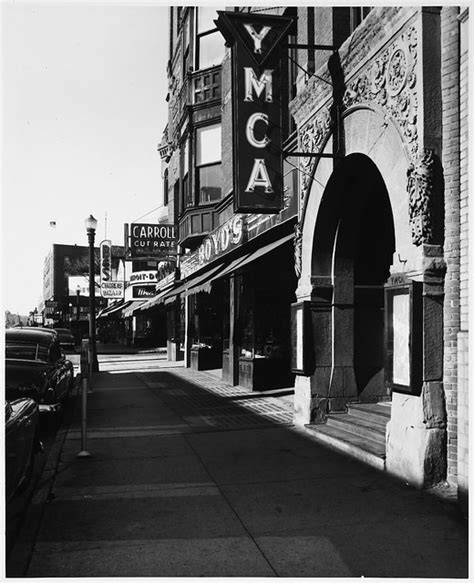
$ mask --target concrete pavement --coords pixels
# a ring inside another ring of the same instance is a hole
[[[387,476],[314,442],[292,427],[288,396],[249,393],[238,387],[230,387],[209,374],[168,367],[163,361],[159,370],[130,373],[118,371],[101,372],[96,377],[88,408],[88,459],[76,458],[80,448],[80,409],[77,405],[65,418],[17,547],[11,558],[6,576],[45,577],[233,576],[248,577],[467,577],[467,527],[456,507],[445,500],[398,483]]]

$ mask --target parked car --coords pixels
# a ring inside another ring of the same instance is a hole
[[[74,381],[74,371],[72,363],[64,357],[60,347],[57,333],[33,328],[7,329],[5,348],[6,358],[5,362],[6,376],[6,399],[11,400],[28,397],[33,399],[38,403],[40,412],[54,412],[58,411],[68,395]]]
[[[75,339],[73,334],[70,329],[64,328],[57,328],[53,330],[55,330],[58,336],[60,346],[66,348],[74,348],[75,344]]]
[[[10,401],[5,401],[5,468],[6,500],[9,501],[15,493],[28,483],[32,472],[35,454],[43,448],[39,439],[39,410],[38,405],[34,400],[27,398]]]

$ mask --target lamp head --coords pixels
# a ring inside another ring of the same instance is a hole
[[[95,232],[97,225],[97,220],[93,217],[92,213],[90,216],[85,219],[85,225],[88,232]]]

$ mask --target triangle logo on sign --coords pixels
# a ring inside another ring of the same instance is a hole
[[[288,33],[289,29],[293,23],[293,19],[291,18],[266,14],[260,14],[218,11],[219,16],[215,23],[223,35],[228,46],[232,46],[237,41],[247,50],[257,66],[261,67],[265,63]]]

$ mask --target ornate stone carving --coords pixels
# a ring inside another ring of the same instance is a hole
[[[322,109],[319,113],[310,123],[305,126],[300,134],[300,147],[302,152],[315,153],[321,150],[330,131],[332,124],[330,113],[328,109]],[[300,192],[301,198],[299,207],[301,212],[302,207],[314,169],[316,163],[316,159],[311,157],[302,157],[300,162],[301,178],[301,188]]]
[[[361,104],[375,104],[386,110],[389,116],[400,128],[411,154],[415,157],[418,150],[417,135],[417,117],[418,103],[416,89],[417,38],[415,28],[411,27],[377,58],[370,65],[360,76],[349,84],[342,101],[346,107]]]
[[[301,273],[302,265],[302,231],[301,224],[297,223],[294,228],[295,233],[294,236],[294,258],[295,264],[294,266],[297,277],[300,277]]]
[[[435,226],[433,220],[433,202],[434,166],[434,151],[426,149],[418,160],[410,165],[407,171],[407,177],[408,179],[407,188],[409,196],[409,217],[412,234],[412,242],[418,246],[424,243],[430,244],[433,243]]]
[[[412,26],[397,38],[391,45],[375,58],[371,60],[366,68],[354,79],[348,83],[343,98],[343,106],[347,108],[357,105],[377,106],[384,111],[385,117],[391,119],[400,129],[412,158],[415,159],[418,153],[417,115],[418,101],[416,88],[417,42],[417,30]],[[322,150],[332,127],[332,122],[329,109],[325,108],[300,129],[300,151],[316,153]],[[304,205],[317,159],[303,157],[300,164],[301,173],[300,212]]]

